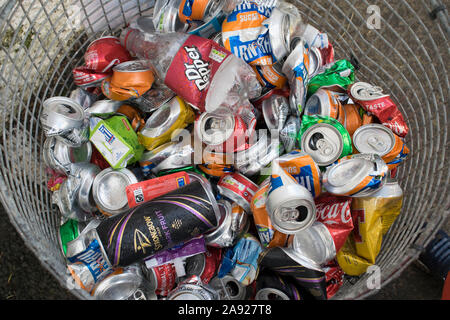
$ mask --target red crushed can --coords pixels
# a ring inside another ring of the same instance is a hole
[[[348,87],[348,94],[353,100],[364,108],[364,110],[374,115],[385,126],[390,129],[396,134],[401,137],[405,137],[408,133],[409,129],[400,111],[388,94],[383,94],[381,88],[372,85],[364,82],[358,82]]]
[[[132,208],[144,203],[157,197],[164,194],[190,183],[189,176],[186,172],[183,171],[147,180],[126,186],[126,191],[128,202],[129,207]]]
[[[84,55],[85,65],[87,68],[96,72],[105,73],[111,70],[113,66],[128,61],[133,60],[130,54],[121,44],[119,38],[112,36],[107,36],[94,40],[88,47]]]

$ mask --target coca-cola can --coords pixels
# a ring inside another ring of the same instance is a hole
[[[111,70],[113,66],[131,60],[132,58],[130,54],[121,44],[119,38],[112,36],[106,36],[95,40],[90,44],[86,50],[84,55],[85,65],[87,68],[96,72],[105,73]]]

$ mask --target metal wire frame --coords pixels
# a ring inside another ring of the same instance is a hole
[[[411,151],[408,161],[401,166],[398,179],[405,193],[404,205],[401,214],[384,239],[381,252],[376,261],[381,271],[381,284],[385,285],[397,277],[407,265],[417,258],[420,252],[432,238],[447,217],[450,209],[449,198],[446,193],[449,181],[448,148],[448,116],[449,82],[446,62],[449,62],[448,29],[446,10],[437,12],[441,24],[427,16],[437,6],[436,1],[374,1],[370,3],[364,0],[311,0],[307,1],[290,1],[299,8],[304,20],[328,33],[339,58],[357,57],[361,66],[356,75],[358,80],[370,82],[378,85],[391,94],[407,120],[410,130],[406,142]],[[102,1],[94,0],[65,1],[59,0],[26,0],[22,1],[7,1],[0,9],[0,88],[2,95],[0,106],[0,198],[13,224],[28,246],[64,288],[70,276],[66,272],[66,264],[59,250],[57,231],[60,221],[59,213],[51,204],[51,195],[46,186],[47,179],[40,151],[44,138],[38,122],[42,101],[52,96],[69,94],[74,87],[71,77],[72,68],[81,64],[84,51],[88,44],[103,33],[113,34],[136,16],[151,12],[154,1],[135,0],[131,1],[119,0]],[[370,275],[366,274],[355,281],[347,281],[338,293],[337,299],[358,299],[370,297],[375,291],[368,289],[367,284]],[[368,29],[367,24],[368,14],[367,9],[372,4],[380,8],[380,29]],[[76,25],[68,25],[74,7],[81,10],[81,21]],[[85,300],[90,298],[83,290],[73,290],[74,295]]]

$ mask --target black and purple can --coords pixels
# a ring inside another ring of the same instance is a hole
[[[189,240],[210,230],[217,226],[219,209],[210,185],[208,181],[200,176],[189,184],[152,200],[133,209],[123,214],[111,217],[101,222],[97,228],[97,232],[112,265],[117,266],[126,266],[141,260],[158,252],[162,251]]]

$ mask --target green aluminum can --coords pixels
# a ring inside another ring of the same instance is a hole
[[[350,135],[343,125],[338,121],[330,117],[315,115],[303,115],[302,122],[298,138],[299,143],[302,150],[311,156],[318,166],[325,167],[333,163],[343,157],[353,153],[352,141]]]

